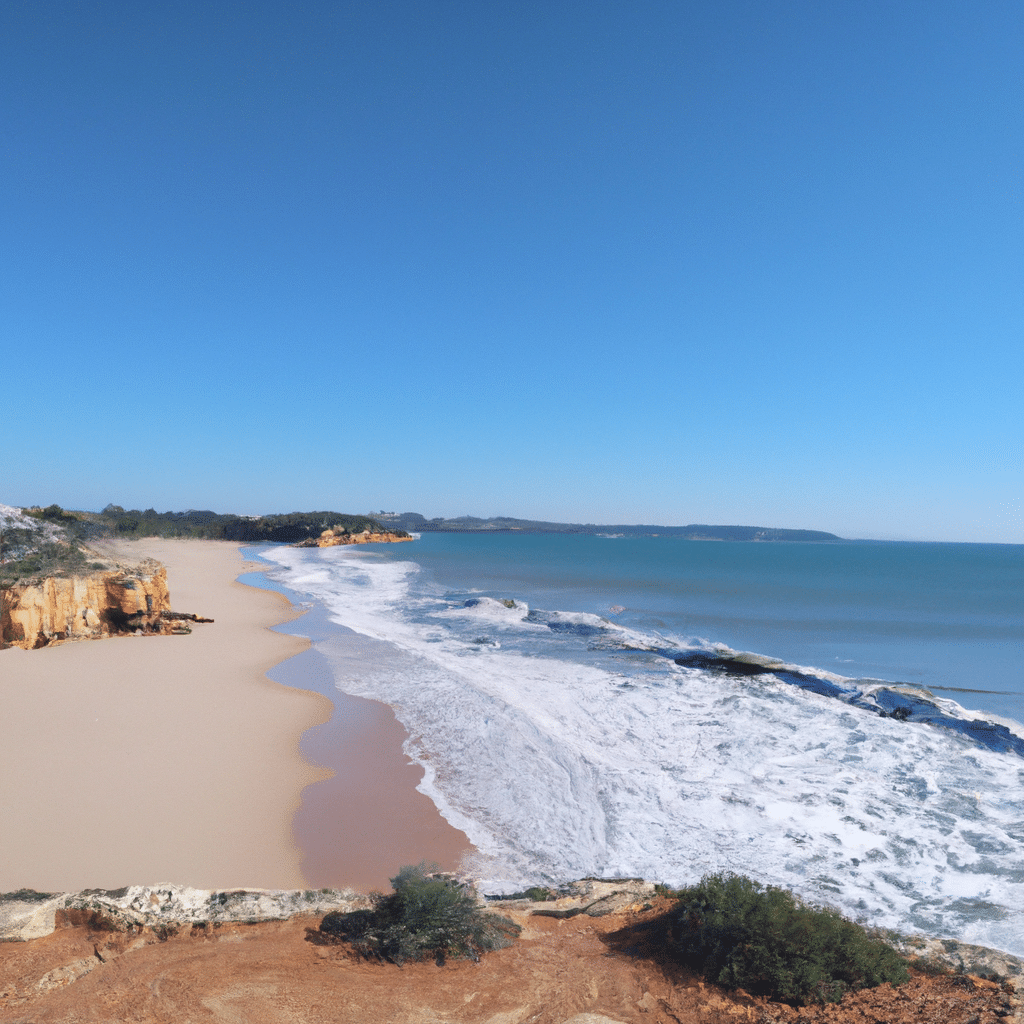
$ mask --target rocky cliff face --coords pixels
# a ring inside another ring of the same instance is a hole
[[[322,547],[344,545],[374,543],[387,543],[409,541],[413,540],[412,536],[391,532],[372,532],[368,530],[359,533],[336,532],[329,529],[322,532],[318,538],[311,538],[296,545],[300,547]]]
[[[3,643],[30,649],[44,646],[55,641],[90,638],[126,633],[183,631],[180,623],[161,614],[171,610],[165,568],[155,566],[151,571],[135,574],[122,571],[102,571],[83,576],[51,577],[36,583],[14,586],[0,591],[0,639]]]

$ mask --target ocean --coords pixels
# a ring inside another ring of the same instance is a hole
[[[325,611],[315,642],[341,691],[390,704],[409,733],[406,752],[425,769],[421,788],[480,851],[467,867],[486,892],[503,892],[590,876],[640,876],[678,886],[723,869],[785,887],[873,925],[960,939],[1024,955],[1024,554],[1022,546],[849,542],[828,544],[701,542],[675,538],[537,534],[425,534],[407,544],[301,549],[267,544],[245,550],[268,564],[262,583]]]

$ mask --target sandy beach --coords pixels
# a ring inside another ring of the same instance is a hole
[[[407,820],[414,835],[433,836],[440,855],[425,850],[428,859],[452,860],[465,846],[465,837],[445,824],[427,798],[412,790],[420,776],[400,751],[404,732],[385,707],[345,714],[347,698],[330,696],[270,680],[265,672],[309,647],[307,640],[269,630],[295,613],[284,597],[235,582],[247,568],[235,543],[150,539],[120,545],[127,558],[153,557],[167,565],[172,607],[216,620],[195,626],[190,636],[121,637],[68,643],[33,651],[0,651],[0,892],[26,887],[53,892],[171,882],[205,888],[300,888],[312,884],[303,870],[303,858],[315,866],[316,885],[386,886],[393,858],[378,848],[388,832],[336,849],[339,835],[360,832],[359,819],[379,807],[395,829]],[[309,790],[303,805],[303,788],[327,780],[333,771],[304,757],[298,748],[304,731],[320,723],[351,740],[345,761],[362,746],[374,767]],[[364,793],[357,811],[338,803],[346,788]],[[302,809],[301,850],[293,837],[293,818]]]

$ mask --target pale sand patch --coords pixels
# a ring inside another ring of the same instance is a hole
[[[0,651],[0,892],[25,887],[56,892],[176,881],[202,888],[301,888],[300,852],[292,839],[291,824],[302,787],[328,775],[297,753],[302,731],[331,717],[327,698],[272,682],[263,675],[270,667],[309,646],[307,640],[272,632],[267,627],[292,617],[288,602],[280,595],[239,585],[234,578],[246,569],[236,543],[153,539],[122,545],[126,558],[153,557],[167,565],[172,608],[213,618],[215,623],[195,625],[190,636],[127,637],[70,643],[35,651]]]

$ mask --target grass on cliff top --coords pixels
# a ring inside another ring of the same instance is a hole
[[[44,542],[30,553],[23,557],[0,564],[0,588],[13,586],[20,583],[26,583],[49,577],[59,577],[82,574],[92,570],[92,566],[85,551],[75,542],[57,542]]]
[[[479,958],[482,953],[511,945],[520,930],[514,922],[480,907],[472,891],[451,877],[441,874],[422,864],[403,867],[391,881],[393,892],[387,895],[377,892],[371,894],[372,909],[347,913],[333,912],[326,915],[320,926],[321,934],[334,940],[347,941],[365,957],[401,964],[411,960],[434,959],[439,965],[447,959]]]
[[[784,889],[762,885],[744,876],[724,873],[705,876],[699,884],[677,891],[677,904],[671,916],[673,950],[683,963],[713,983],[801,1006],[817,1002],[838,1002],[847,991],[888,983],[898,985],[908,980],[907,960],[889,945],[833,910],[806,905]]]

